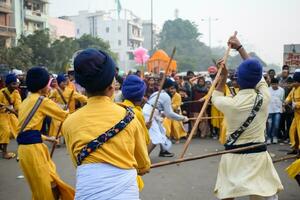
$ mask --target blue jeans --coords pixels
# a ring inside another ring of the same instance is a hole
[[[270,113],[268,117],[268,128],[267,135],[268,139],[273,139],[273,137],[278,137],[279,128],[280,124],[281,113]]]

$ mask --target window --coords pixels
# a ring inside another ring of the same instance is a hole
[[[121,40],[118,40],[118,45],[121,46]]]
[[[128,55],[129,60],[134,60],[134,56],[132,52],[129,52]]]
[[[118,32],[121,32],[121,28],[122,27],[118,26]]]
[[[106,27],[106,33],[109,33],[109,27]]]
[[[80,34],[80,29],[78,28],[77,30],[77,34]]]

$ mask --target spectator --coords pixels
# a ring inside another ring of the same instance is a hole
[[[147,82],[147,88],[145,93],[145,97],[148,98],[155,92],[158,91],[159,88],[156,86],[154,77],[149,77],[148,81]]]
[[[287,70],[283,70],[279,79],[279,86],[283,88],[287,86],[287,81],[289,77],[289,71]]]
[[[270,69],[268,72],[268,74],[270,78],[270,80],[271,80],[276,77],[276,73],[274,69]]]
[[[115,79],[118,80],[116,81],[120,83],[120,87],[121,87],[123,83],[123,79],[119,74],[119,67],[116,67],[115,70]],[[129,73],[132,73],[130,70]]]
[[[204,99],[203,98],[208,92],[208,90],[205,84],[205,78],[203,77],[199,77],[198,80],[197,84],[192,87],[192,100],[194,101],[199,100],[199,102],[193,103],[191,105],[191,114],[190,116],[194,118],[198,116],[201,109],[202,108]],[[209,131],[208,121],[206,120],[202,120],[198,127],[198,131],[200,131],[200,135],[203,139]],[[203,116],[203,117],[207,117],[207,116],[206,112]]]
[[[294,115],[294,110],[293,112],[292,105],[290,104],[286,104],[283,108],[284,112],[282,113],[281,120],[281,132],[282,134],[281,139],[283,139],[285,143],[288,143],[289,133],[289,132]],[[293,87],[293,80],[290,76],[287,80],[287,82],[286,87],[282,88],[285,90],[285,100],[291,91]]]
[[[184,82],[183,83],[183,87],[185,90],[188,96],[191,97],[192,95],[192,86],[190,82],[189,81],[189,77],[191,76],[187,76],[183,78]]]
[[[282,111],[282,107],[284,100],[285,95],[284,94],[284,89],[280,87],[279,88],[279,83],[278,79],[273,78],[272,80],[271,78],[271,87],[269,87],[269,89],[271,96],[271,100],[269,106],[268,128],[267,135],[267,144],[272,144],[270,143],[277,144],[278,142],[278,136],[280,121],[280,119]]]

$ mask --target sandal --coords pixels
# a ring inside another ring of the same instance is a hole
[[[11,152],[9,152],[4,155],[3,156],[4,159],[11,159],[16,157],[16,154]]]

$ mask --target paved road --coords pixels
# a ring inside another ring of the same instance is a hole
[[[215,200],[213,193],[214,186],[216,178],[219,157],[215,157],[186,163],[179,166],[175,165],[154,169],[148,174],[144,176],[145,188],[141,194],[141,200]],[[0,200],[30,200],[30,193],[29,188],[24,179],[17,179],[16,177],[21,174],[18,164],[15,160],[6,160],[0,159]],[[287,161],[275,164],[277,170],[284,185],[285,189],[279,196],[281,200],[300,200],[300,190],[295,181],[289,179],[284,170],[292,161]],[[75,185],[75,170],[66,152],[66,148],[60,148],[55,152],[54,159],[59,173],[63,179],[71,185]],[[202,154],[222,149],[222,146],[217,143],[217,141],[209,139],[194,139],[188,152],[187,156]],[[278,157],[285,154],[288,149],[288,145],[271,145],[268,150]],[[158,148],[151,155],[152,163],[168,159],[170,158],[158,158]],[[182,149],[183,144],[173,145],[173,151],[178,155]],[[15,151],[17,147],[14,141],[8,149]],[[241,200],[248,198],[240,198]]]

